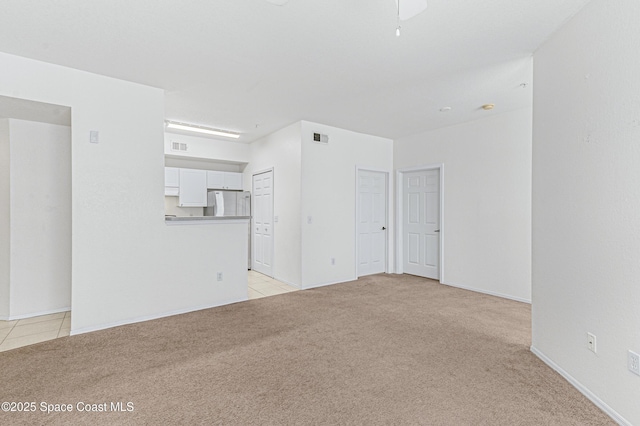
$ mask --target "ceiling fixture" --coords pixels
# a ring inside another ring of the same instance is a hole
[[[401,27],[399,23],[401,21],[407,20],[417,15],[426,10],[427,6],[427,0],[402,0],[402,6],[404,7],[400,8],[400,0],[395,0],[397,8],[397,21],[396,36],[400,37],[400,31]],[[275,5],[281,6],[287,3],[290,0],[265,0]]]
[[[400,35],[400,28],[401,30],[400,23],[400,5],[399,0],[396,0],[397,6],[397,20],[396,37],[399,37]]]
[[[166,121],[166,125],[167,129],[181,130],[211,135],[227,137],[238,139],[241,136],[237,133],[232,132],[224,130],[189,124],[171,121]]]
[[[482,106],[482,109],[487,111],[490,110],[494,109],[495,105],[493,104],[486,104]]]

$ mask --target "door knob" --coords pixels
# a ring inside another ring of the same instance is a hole
[[[382,230],[386,230],[386,226],[385,228],[383,225]]]

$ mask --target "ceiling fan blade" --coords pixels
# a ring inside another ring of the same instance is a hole
[[[400,20],[407,20],[415,16],[424,11],[427,7],[427,0],[396,0],[396,6],[399,7],[399,16]]]
[[[290,0],[265,0],[271,3],[276,5],[281,6],[287,3]]]

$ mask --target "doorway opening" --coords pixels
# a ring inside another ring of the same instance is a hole
[[[71,108],[9,97],[0,96],[0,351],[7,350],[70,334],[71,288],[71,226]]]

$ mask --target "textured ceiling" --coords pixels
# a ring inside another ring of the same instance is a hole
[[[430,0],[428,10],[403,23],[401,37],[395,37],[396,9],[395,0],[292,0],[280,7],[263,0],[99,0],[2,0],[0,18],[0,51],[166,89],[166,118],[242,132],[241,142],[248,142],[298,120],[308,120],[392,139],[485,116],[479,108],[483,103],[496,103],[493,114],[531,105],[531,84],[523,88],[520,83],[532,83],[531,55],[550,35],[590,0]],[[445,105],[453,108],[449,113],[438,112]]]

